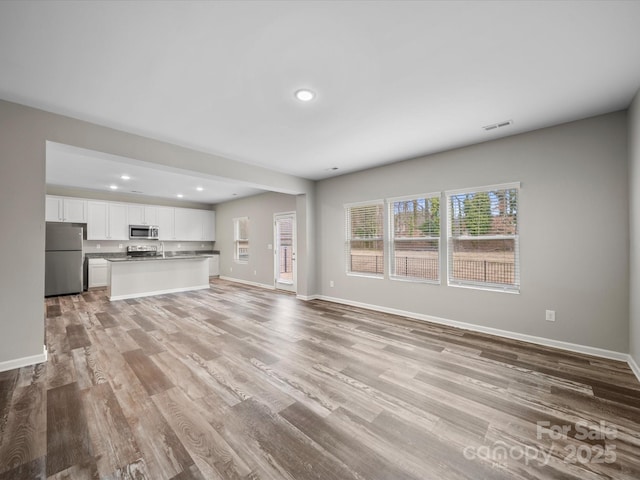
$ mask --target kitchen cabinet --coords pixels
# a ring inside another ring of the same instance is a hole
[[[218,254],[214,254],[209,260],[209,274],[210,278],[212,276],[219,277],[220,273],[219,255]]]
[[[103,240],[108,239],[107,226],[107,202],[88,201],[87,235],[87,240]]]
[[[159,228],[159,240],[163,241],[174,240],[176,239],[175,234],[174,222],[175,212],[175,208],[171,207],[157,207],[157,224]]]
[[[175,236],[176,240],[185,241],[198,241],[203,239],[203,215],[199,212],[204,212],[201,210],[179,208],[175,208]]]
[[[90,258],[88,261],[88,287],[90,288],[107,286],[108,270],[108,263],[106,259],[102,258]]]
[[[205,213],[203,220],[203,236],[202,240],[207,241],[215,241],[215,211],[204,211]]]
[[[215,212],[207,210],[175,208],[175,239],[182,241],[215,241]]]
[[[83,223],[87,223],[87,200],[74,198],[51,196],[47,195],[45,207],[45,220],[53,222]]]
[[[128,204],[128,214],[129,224],[134,225],[158,225],[158,213],[159,207],[147,205],[142,205]]]
[[[129,229],[127,205],[118,203],[109,202],[89,201],[88,204],[87,227],[87,240],[129,240]]]
[[[47,196],[47,221],[61,221],[59,211],[68,212],[69,221],[87,223],[87,240],[129,240],[129,225],[157,225],[159,229],[159,241],[215,241],[215,211],[206,210],[136,204],[127,204],[115,202],[92,200],[82,200],[84,207],[79,204],[70,203],[66,211],[64,204],[60,204]],[[82,222],[76,219],[83,210],[86,219]],[[55,219],[49,220],[49,213],[52,219],[55,211]]]
[[[129,240],[129,227],[127,207],[126,204],[108,203],[108,213],[109,239],[114,240]]]
[[[62,198],[56,197],[46,196],[45,211],[45,220],[53,222],[61,222],[63,217],[62,206]]]

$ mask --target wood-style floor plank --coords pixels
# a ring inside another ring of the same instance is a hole
[[[139,349],[125,352],[121,354],[147,391],[150,396],[161,392],[173,387],[173,385],[166,375],[160,370],[154,362]]]
[[[85,463],[93,458],[87,419],[85,415],[80,392],[76,383],[71,383],[48,390],[47,395],[47,475],[53,475],[77,464]]]
[[[390,480],[466,480],[489,479],[638,480],[640,476],[640,383],[624,363],[318,300],[304,302],[291,295],[215,279],[208,290],[109,302],[104,289],[46,299],[46,341],[49,354],[48,363],[0,373],[0,479],[94,480],[124,478],[158,480],[214,479],[289,480],[326,479]],[[615,438],[582,438],[577,425],[588,425],[592,435],[603,425],[615,430]],[[538,423],[568,428],[566,436],[553,439]],[[599,449],[615,452],[613,462],[594,461]],[[570,449],[580,449],[584,461],[570,461]],[[539,456],[526,459],[523,450]]]
[[[104,476],[135,463],[141,458],[141,454],[132,434],[130,427],[112,390],[108,383],[103,383],[81,391],[81,395],[87,418],[93,453],[97,458],[97,465],[99,473]]]

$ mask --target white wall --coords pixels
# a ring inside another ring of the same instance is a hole
[[[274,249],[268,249],[268,245],[274,243],[274,213],[296,211],[296,196],[270,192],[219,204],[216,207],[216,249],[220,251],[220,272],[221,276],[268,286],[274,286]],[[247,263],[239,263],[234,260],[233,218],[249,217],[249,259]]]
[[[630,227],[630,314],[629,337],[629,351],[636,364],[640,366],[640,89],[634,99],[628,112],[629,124],[629,159]]]
[[[530,335],[627,353],[629,297],[628,292],[628,204],[626,112],[618,112],[481,144],[322,181],[317,184],[319,290],[322,295]],[[345,272],[344,235],[344,203],[521,181],[520,202],[520,227],[521,291],[518,295],[446,286],[446,276],[441,286],[347,276]],[[545,321],[545,309],[556,310],[557,322]],[[328,287],[330,280],[335,282],[335,288]]]
[[[45,144],[47,140],[164,165],[185,168],[204,174],[244,182],[257,188],[288,193],[294,195],[304,194],[314,189],[311,181],[147,138],[0,100],[0,221],[3,227],[0,237],[0,254],[2,258],[0,274],[0,370],[25,358],[42,355],[44,340],[44,266]],[[314,252],[308,252],[313,258]]]

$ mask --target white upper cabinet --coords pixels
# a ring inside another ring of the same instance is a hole
[[[87,240],[103,240],[108,239],[107,228],[107,202],[89,201],[88,206],[87,233]]]
[[[46,221],[64,221],[60,218],[67,218],[69,222],[87,223],[87,240],[129,240],[129,225],[157,225],[159,229],[159,240],[166,241],[215,241],[215,211],[205,210],[121,203],[105,201],[71,199],[78,201],[67,203],[58,200],[63,197],[53,197],[47,196],[46,213]],[[83,214],[86,220],[79,220]]]
[[[171,207],[157,207],[157,224],[159,228],[159,240],[175,240],[175,233],[174,222],[175,208]]]
[[[53,222],[87,223],[87,200],[74,198],[52,196],[46,195],[45,220]]]
[[[205,211],[203,227],[203,241],[215,241],[215,211]]]
[[[63,221],[67,222],[80,223],[86,223],[87,219],[87,201],[82,199],[64,198],[63,201],[63,210],[64,216]]]
[[[145,205],[128,204],[128,213],[129,223],[132,225],[158,225],[158,210],[160,207]]]
[[[154,206],[144,206],[144,215],[145,225],[158,225],[158,207]]]
[[[215,212],[208,210],[191,209],[181,208],[175,208],[175,240],[186,241],[215,241]]]
[[[109,239],[114,240],[129,240],[129,225],[127,204],[108,203],[108,213]]]
[[[49,222],[61,222],[63,217],[62,206],[62,198],[58,197],[47,196],[46,195],[45,214],[45,220]]]
[[[129,236],[127,204],[122,204],[109,202],[88,201],[87,240],[128,240]]]
[[[176,240],[187,241],[195,241],[202,240],[203,224],[201,210],[179,208],[175,208],[175,236]]]

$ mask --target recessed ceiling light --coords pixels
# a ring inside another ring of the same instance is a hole
[[[312,91],[308,89],[300,89],[295,92],[295,97],[299,100],[303,102],[307,102],[312,100],[314,99],[316,94]]]
[[[118,188],[118,186],[116,185],[110,185],[109,188],[113,190],[117,190]]]
[[[331,167],[325,170],[329,171],[336,171],[340,168],[338,167]]]
[[[130,176],[129,176],[125,174],[120,177],[123,180],[130,180]]]
[[[182,194],[177,194],[178,199],[179,198],[183,198],[184,195]]]
[[[203,187],[199,186],[195,188],[197,189],[195,190],[199,191],[203,191],[204,189]]]

